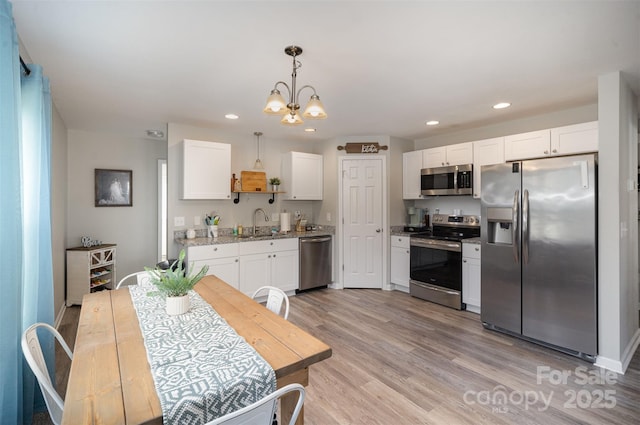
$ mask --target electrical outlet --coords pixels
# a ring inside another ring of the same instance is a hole
[[[328,212],[326,214],[326,221],[329,222],[331,221],[331,214],[332,213]]]
[[[201,223],[201,217],[199,216],[194,216],[194,224],[195,226],[199,226]]]
[[[174,227],[185,226],[185,218],[183,217],[174,217]]]
[[[271,214],[271,221],[278,222],[279,220],[279,213],[275,212],[274,212],[272,213]]]
[[[296,219],[300,219],[301,217],[301,212],[298,210],[297,209],[294,213],[295,220]]]

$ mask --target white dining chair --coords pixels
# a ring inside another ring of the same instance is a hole
[[[275,414],[278,399],[287,394],[293,392],[298,392],[298,399],[290,421],[288,425],[294,425],[304,403],[305,391],[303,386],[299,384],[290,384],[277,390],[260,400],[250,405],[209,422],[205,425],[271,425]]]
[[[136,284],[144,286],[151,286],[151,281],[150,283],[151,277],[147,271],[142,271],[138,272],[134,272],[122,278],[116,285],[115,289],[119,289],[123,284],[126,281],[131,278],[136,277]]]
[[[267,291],[267,295],[266,308],[281,316],[281,311],[284,302],[284,313],[283,315],[284,319],[288,319],[289,309],[289,302],[288,297],[284,291],[279,288],[271,286],[263,286],[255,291],[252,297],[255,300],[260,298],[263,296],[263,292]]]
[[[64,408],[64,401],[55,389],[50,377],[37,333],[37,328],[42,328],[46,329],[53,334],[69,357],[73,360],[73,353],[58,331],[50,325],[45,323],[35,323],[25,330],[22,336],[21,343],[23,353],[27,362],[34,374],[38,382],[44,397],[48,411],[52,421],[55,425],[59,425],[62,421],[62,416]]]

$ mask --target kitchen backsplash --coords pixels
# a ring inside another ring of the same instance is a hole
[[[428,208],[430,216],[434,214],[436,209],[439,209],[439,214],[453,214],[455,208],[461,210],[461,215],[480,215],[481,207],[481,203],[479,199],[475,199],[470,196],[442,196],[440,197],[434,197],[422,200],[418,200],[414,201],[414,206],[421,208]]]

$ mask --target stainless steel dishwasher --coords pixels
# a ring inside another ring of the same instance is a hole
[[[299,237],[299,289],[295,292],[298,292],[320,287],[325,287],[331,283],[332,275],[332,255],[331,242],[332,238],[329,234],[328,236]]]

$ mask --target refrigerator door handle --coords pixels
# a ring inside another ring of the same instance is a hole
[[[519,251],[518,234],[519,236],[518,228],[519,206],[519,190],[516,190],[514,196],[512,211],[512,246],[514,257],[515,263],[519,263]]]
[[[524,264],[528,264],[529,252],[529,192],[525,189],[523,193],[522,221],[522,233],[523,237],[522,246],[522,255]]]

